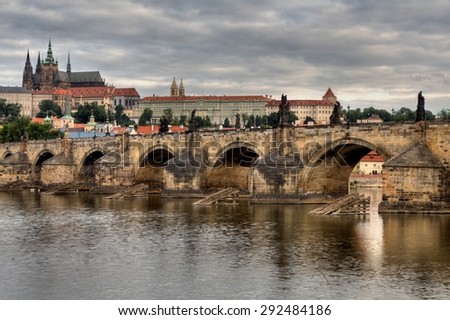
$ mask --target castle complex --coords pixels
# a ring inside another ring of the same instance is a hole
[[[33,68],[31,64],[29,52],[27,54],[23,75],[22,86],[23,87],[29,90],[48,90],[56,88],[79,87],[96,87],[105,86],[105,83],[101,76],[99,71],[72,72],[70,60],[70,52],[68,56],[66,71],[59,70],[58,61],[53,56],[51,44],[51,40],[49,40],[47,54],[46,58],[41,60],[40,53],[38,54],[38,58],[34,74],[33,72]]]

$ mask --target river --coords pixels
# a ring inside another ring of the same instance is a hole
[[[168,200],[157,197],[123,200],[108,200],[103,196],[84,193],[61,195],[41,195],[35,192],[0,193],[0,299],[450,299],[450,216],[418,214],[379,216],[375,210],[381,196],[381,189],[365,189],[373,198],[371,213],[365,216],[314,216],[306,213],[315,206],[295,205],[249,205],[245,200],[233,205],[199,207],[193,205],[194,200]]]

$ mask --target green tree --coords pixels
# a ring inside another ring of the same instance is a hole
[[[270,127],[274,127],[278,126],[279,118],[278,113],[276,112],[272,112],[267,118],[267,123]]]
[[[288,115],[288,122],[292,124],[296,123],[294,122],[298,120],[299,120],[297,116],[296,116],[294,112],[290,111]]]
[[[100,122],[106,122],[107,118],[107,114],[103,105],[101,106],[97,105],[97,103],[85,103],[84,105],[79,107],[77,112],[74,115],[75,122],[80,123],[85,123],[89,122],[91,114],[92,115],[93,113],[95,121]]]
[[[359,119],[364,119],[368,118],[373,115],[378,115],[382,120],[386,122],[393,121],[393,118],[391,113],[384,109],[377,109],[373,107],[369,107],[364,109],[361,114],[361,118]]]
[[[0,139],[2,143],[7,142],[14,142],[21,141],[27,138],[27,133],[26,131],[27,127],[32,120],[28,117],[20,116],[13,121],[4,125],[0,132]]]
[[[151,122],[151,120],[153,113],[151,109],[149,108],[145,108],[143,112],[138,121],[138,125],[141,126],[147,125],[146,124]]]
[[[256,127],[255,126],[255,124],[256,120],[254,115],[253,114],[249,116],[248,119],[245,124],[246,128]]]
[[[347,110],[344,107],[342,112],[344,115],[347,122],[347,120],[351,123],[357,122],[358,119],[362,119],[362,113],[360,108]]]
[[[401,107],[398,111],[395,112],[394,117],[394,121],[400,122],[409,121],[415,121],[416,115],[416,113],[410,109],[405,107]]]
[[[306,124],[310,123],[308,122],[313,122],[314,124],[316,123],[314,119],[310,116],[306,116],[306,117],[303,123]]]
[[[39,140],[56,139],[56,138],[61,136],[61,132],[58,130],[53,129],[52,125],[48,123],[43,124],[30,122],[26,128],[26,133],[29,140]]]
[[[168,123],[171,124],[172,124],[173,120],[173,113],[172,109],[168,109],[170,108],[164,110],[164,113],[163,118],[164,116],[166,120],[167,118]]]
[[[255,118],[255,125],[256,127],[260,127],[264,125],[265,122],[264,121],[263,117],[259,115],[258,114]]]
[[[440,118],[445,120],[450,119],[450,110],[448,109],[441,109],[443,110],[439,111],[438,116],[439,114]]]
[[[37,118],[44,118],[48,116],[46,115],[60,117],[63,115],[60,106],[56,104],[53,100],[42,100],[39,105],[40,110],[36,115]]]
[[[433,121],[437,118],[436,117],[430,110],[426,110],[425,113],[425,117],[426,121]]]
[[[0,117],[6,118],[9,121],[13,121],[17,118],[19,117],[20,111],[20,105],[16,103],[7,103],[7,99],[0,99]]]
[[[186,126],[188,122],[187,116],[185,115],[181,115],[179,121],[179,125],[181,125]]]
[[[115,107],[115,119],[118,125],[122,126],[123,127],[127,127],[134,124],[134,121],[131,121],[127,115],[122,111],[124,111],[124,107],[121,105],[119,105]]]

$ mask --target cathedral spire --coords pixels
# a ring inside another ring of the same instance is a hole
[[[40,74],[41,70],[41,61],[40,52],[38,52],[38,57],[36,65],[36,74]]]
[[[51,64],[55,63],[55,59],[54,61],[51,45],[51,39],[49,38],[48,50],[47,51],[47,56],[45,60],[45,64]]]
[[[29,52],[29,48],[27,51],[26,65],[27,64],[31,64]]]
[[[68,52],[67,67],[67,73],[70,74],[71,72],[71,67],[70,56],[70,52]]]
[[[23,87],[29,90],[33,89],[33,70],[30,59],[29,50],[27,50],[27,54],[26,61],[23,73],[23,77],[22,86]]]

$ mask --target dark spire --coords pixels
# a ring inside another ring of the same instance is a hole
[[[70,52],[68,52],[67,67],[67,73],[70,74],[71,72],[71,67],[70,56]]]
[[[23,73],[23,76],[22,87],[26,88],[30,90],[33,89],[33,71],[31,63],[29,54],[29,50],[27,50],[27,54],[26,61]]]
[[[36,74],[40,74],[41,70],[41,61],[40,52],[38,52],[38,57],[36,67]]]

